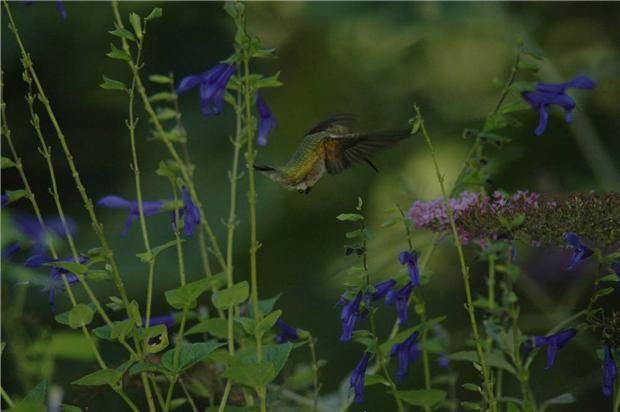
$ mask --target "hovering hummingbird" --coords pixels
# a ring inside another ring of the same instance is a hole
[[[275,167],[254,164],[254,168],[288,189],[307,194],[317,182],[326,172],[333,175],[338,174],[357,163],[365,162],[378,173],[378,168],[368,159],[374,153],[409,136],[409,130],[367,133],[360,133],[352,132],[352,125],[355,118],[350,114],[337,114],[321,122],[307,132],[300,145],[286,165],[279,167]]]

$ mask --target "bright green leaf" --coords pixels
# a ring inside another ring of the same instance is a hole
[[[162,8],[156,7],[149,13],[149,15],[144,19],[147,21],[162,17],[163,12]]]
[[[141,40],[143,39],[143,34],[141,24],[141,19],[139,15],[133,12],[132,11],[129,15],[129,19],[130,23],[134,30],[134,32],[137,38]]]
[[[231,307],[242,303],[248,298],[249,294],[249,285],[247,281],[243,281],[236,284],[229,288],[220,290],[216,292],[212,295],[212,301],[215,307],[219,309],[227,309]]]
[[[159,84],[171,84],[174,82],[173,81],[170,77],[165,75],[153,74],[154,75],[149,75],[148,78],[151,82]]]
[[[100,87],[106,90],[127,90],[127,88],[123,82],[111,79],[106,77],[107,76],[102,76],[103,78],[103,82],[104,83],[100,84]]]
[[[282,313],[282,310],[277,310],[264,317],[256,326],[255,331],[255,335],[260,336],[259,337],[272,328],[276,322],[280,317]]]
[[[110,43],[111,51],[106,54],[106,56],[115,59],[119,60],[130,61],[131,59],[130,55],[123,50],[119,49],[112,43]]]
[[[436,389],[427,389],[423,390],[401,390],[397,391],[398,398],[411,405],[431,408],[445,400],[447,394],[445,391]]]
[[[116,28],[115,30],[109,31],[109,33],[120,38],[123,38],[131,41],[135,41],[135,36],[129,31],[123,28]]]
[[[174,354],[176,347],[169,350],[162,356],[161,363],[165,368],[178,373],[183,371],[203,360],[204,360],[212,351],[226,344],[213,341],[208,342],[192,343],[186,343],[181,345],[178,364],[176,368],[174,366]]]
[[[192,327],[188,329],[185,335],[191,335],[196,334],[207,333],[215,337],[220,338],[227,338],[227,320],[218,318],[214,318],[212,319],[207,319],[203,320],[197,324]]]
[[[71,383],[75,385],[90,386],[113,385],[121,379],[123,372],[116,369],[101,369],[76,380]]]
[[[364,220],[364,216],[360,214],[352,213],[344,213],[346,214],[341,214],[336,217],[337,220],[342,221],[350,221],[354,222],[357,221]]]
[[[87,325],[93,320],[94,312],[92,308],[85,304],[78,304],[69,311],[68,321],[71,328],[75,329],[80,327],[83,325]]]
[[[201,279],[201,280],[189,283],[182,287],[171,290],[165,292],[165,296],[168,303],[175,309],[182,309],[185,307],[191,307],[195,304],[197,299],[205,292],[217,284],[217,279],[214,277]]]
[[[11,159],[7,157],[2,156],[1,159],[1,169],[4,169],[14,167],[16,166],[16,163]]]

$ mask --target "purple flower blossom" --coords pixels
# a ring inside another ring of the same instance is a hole
[[[583,245],[578,237],[575,233],[569,232],[564,235],[566,241],[573,249],[573,254],[570,262],[567,268],[570,271],[574,269],[579,262],[587,258],[593,254],[593,251],[584,245]]]
[[[67,20],[68,16],[62,0],[56,0],[55,3],[56,3],[56,7],[63,20]],[[34,0],[28,0],[24,2],[27,6],[29,6],[34,3]]]
[[[602,371],[602,391],[605,396],[612,396],[614,387],[614,382],[617,376],[617,367],[611,351],[611,349],[608,345],[604,345],[603,349],[604,355]]]
[[[13,242],[8,245],[2,249],[1,254],[2,258],[8,261],[12,261],[22,248],[18,242]]]
[[[167,314],[169,315],[164,315],[155,317],[151,317],[149,321],[149,327],[159,325],[164,325],[168,329],[172,328],[174,326],[175,318],[173,314]],[[143,327],[147,326],[146,325],[146,319],[144,318],[143,317],[142,322]]]
[[[578,76],[568,82],[555,84],[551,83],[537,83],[535,91],[522,93],[523,98],[533,109],[538,111],[540,115],[539,124],[535,131],[536,136],[542,135],[548,123],[548,105],[557,105],[561,107],[565,110],[565,119],[567,123],[571,123],[573,119],[572,111],[576,106],[575,102],[566,92],[568,88],[587,89],[593,89],[597,83],[585,76]]]
[[[9,196],[6,192],[0,195],[0,206],[2,207],[6,206],[9,202]]]
[[[267,137],[272,128],[274,128],[277,124],[277,120],[272,114],[264,100],[261,95],[257,93],[256,96],[256,105],[259,113],[258,126],[258,134],[257,141],[258,145],[263,146],[267,145],[268,142]]]
[[[418,266],[417,262],[418,258],[416,251],[404,251],[400,253],[399,258],[401,265],[407,265],[409,277],[414,286],[420,286],[420,275]]]
[[[549,370],[553,366],[559,349],[560,349],[577,334],[577,330],[571,328],[545,337],[543,336],[535,336],[533,340],[533,348],[539,348],[547,345],[547,361],[545,370]],[[526,350],[532,349],[532,344],[526,346]]]
[[[397,382],[401,382],[407,375],[409,365],[419,358],[422,352],[417,343],[418,332],[413,332],[409,337],[402,342],[393,345],[389,356],[398,358],[399,369],[396,378]]]
[[[276,321],[276,326],[280,329],[281,333],[280,335],[276,336],[276,343],[284,343],[288,341],[296,341],[299,339],[299,335],[297,329],[292,327],[284,322],[281,318]]]
[[[63,268],[52,266],[50,270],[50,275],[51,281],[50,285],[42,289],[41,292],[49,292],[49,306],[53,314],[55,311],[55,299],[56,293],[64,291],[65,287],[63,277],[66,277],[67,282],[70,287],[79,282],[79,280],[76,275]],[[24,262],[25,267],[39,267],[52,262],[73,262],[74,258],[55,259],[42,255],[33,255]],[[77,261],[82,264],[87,260],[84,256],[80,256]]]
[[[177,89],[177,93],[183,93],[199,85],[200,87],[200,100],[202,113],[206,116],[213,114],[219,114],[222,108],[226,87],[232,75],[235,71],[235,65],[221,63],[203,73],[195,75],[190,75],[182,79]]]
[[[370,352],[365,352],[361,360],[352,373],[350,380],[350,385],[354,390],[355,394],[354,399],[355,403],[361,403],[363,400],[363,392],[365,379],[365,375],[370,356]]]
[[[200,211],[193,202],[190,194],[187,188],[183,187],[182,191],[183,207],[179,211],[179,217],[183,219],[183,231],[185,236],[190,237],[194,235],[195,231],[195,227],[200,224]],[[173,225],[176,231],[176,215],[174,211],[172,213],[172,221]]]
[[[374,286],[375,291],[372,293],[371,298],[372,301],[376,301],[382,299],[392,288],[397,283],[394,279],[390,279],[376,284]]]
[[[449,366],[449,361],[447,357],[445,352],[441,352],[438,354],[437,361],[438,365],[442,368],[448,368]]]
[[[620,263],[618,262],[616,262],[611,265],[613,271],[614,271],[618,278],[619,283],[620,281]]]
[[[67,232],[59,217],[48,218],[44,219],[45,230],[39,221],[35,216],[26,214],[20,214],[13,217],[13,221],[17,229],[22,235],[26,237],[31,244],[34,254],[43,254],[47,248],[46,237],[46,228],[48,233],[64,238],[67,238]],[[77,225],[73,219],[66,217],[67,228],[70,234],[74,235],[77,231]]]
[[[405,286],[403,286],[400,290],[396,291],[392,289],[386,295],[385,299],[385,303],[390,305],[395,303],[400,325],[403,326],[406,322],[408,315],[408,301],[414,287],[413,281],[409,281]]]
[[[354,299],[350,301],[342,296],[339,301],[339,304],[343,306],[341,313],[342,329],[342,334],[339,341],[345,342],[351,340],[353,331],[357,323],[362,316],[360,308],[360,304],[362,300],[362,293],[358,292]]]
[[[130,227],[135,220],[139,218],[139,206],[137,201],[130,201],[114,195],[109,195],[100,199],[97,203],[100,206],[111,208],[129,209],[129,214],[125,222],[124,228],[120,236],[124,238],[127,234]],[[161,212],[164,206],[164,203],[160,201],[144,201],[142,204],[145,217],[151,216]]]

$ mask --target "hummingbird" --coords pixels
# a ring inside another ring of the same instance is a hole
[[[337,114],[317,124],[306,133],[301,143],[286,165],[279,167],[255,164],[254,169],[266,175],[272,180],[291,190],[296,190],[300,193],[308,194],[312,188],[326,172],[332,175],[341,173],[355,164],[364,162],[377,172],[377,167],[368,159],[374,153],[403,139],[410,135],[409,130],[389,131],[366,133],[358,133],[352,131],[354,116],[350,114]]]

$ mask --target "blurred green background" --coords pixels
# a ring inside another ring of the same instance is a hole
[[[421,106],[448,181],[455,179],[470,143],[460,138],[464,127],[479,127],[501,94],[492,80],[507,78],[518,36],[545,55],[539,80],[560,83],[582,73],[598,81],[596,90],[576,93],[578,106],[573,126],[565,124],[562,111],[553,109],[548,127],[542,138],[533,135],[539,116],[533,111],[517,116],[524,126],[507,132],[514,141],[503,150],[487,149],[495,184],[509,191],[520,189],[553,193],[619,189],[620,115],[620,3],[615,3],[267,2],[248,3],[249,32],[260,37],[264,46],[277,48],[277,59],[258,62],[255,69],[269,75],[279,70],[285,86],[263,93],[279,123],[256,162],[282,165],[311,125],[336,112],[356,113],[359,130],[406,128],[414,102]],[[257,175],[260,293],[261,298],[283,293],[278,303],[288,323],[311,331],[318,339],[319,358],[330,360],[322,375],[324,395],[337,389],[340,380],[357,364],[363,348],[355,343],[340,344],[339,309],[334,305],[348,277],[343,272],[353,261],[343,256],[344,234],[350,227],[335,220],[336,214],[351,211],[361,195],[374,237],[369,246],[370,268],[376,281],[398,272],[397,253],[406,247],[401,227],[381,229],[385,209],[398,203],[407,209],[413,200],[437,198],[438,187],[427,151],[418,137],[404,142],[374,159],[380,174],[363,165],[339,176],[324,178],[308,196],[290,192]],[[70,145],[87,190],[94,200],[111,193],[135,199],[128,133],[124,124],[128,106],[124,94],[100,89],[101,75],[128,81],[126,64],[104,57],[112,40],[112,10],[106,2],[65,2],[69,18],[63,22],[52,2],[11,3],[15,20]],[[174,72],[177,78],[203,71],[232,54],[233,24],[218,2],[121,3],[123,15],[133,10],[145,16],[154,6],[163,7],[164,17],[148,25],[143,74]],[[523,304],[521,328],[528,333],[541,333],[582,306],[589,291],[595,267],[584,264],[578,273],[565,275],[566,253],[519,246],[519,261],[525,269],[519,290]],[[227,175],[233,153],[228,139],[234,131],[234,114],[228,106],[220,116],[205,118],[200,113],[196,90],[180,98],[199,190],[221,244],[225,234],[221,220],[227,216],[229,191]],[[593,348],[599,345],[592,337],[582,336],[561,352],[554,370],[544,372],[541,358],[534,364],[532,381],[537,399],[543,400],[570,390],[577,396],[577,404],[559,409],[579,411],[609,409],[611,401],[600,394],[600,369]],[[8,121],[40,205],[47,215],[55,215],[45,162],[37,152],[36,136],[29,125],[18,52],[2,11],[2,55]],[[433,281],[425,289],[430,316],[447,315],[445,323],[451,337],[451,350],[462,350],[468,331],[461,280],[453,249],[441,248],[432,261]],[[97,209],[116,254],[130,295],[144,302],[146,291],[146,268],[134,256],[143,249],[137,223],[124,240],[119,237],[126,214],[122,211]],[[67,212],[79,223],[78,246],[83,252],[97,244],[48,120],[42,116],[44,131],[51,144],[63,202]],[[153,174],[159,161],[168,157],[162,144],[145,141],[149,134],[146,115],[139,110],[139,151],[145,197],[151,200],[169,198],[168,182]],[[106,410],[118,400],[113,394],[70,387],[69,382],[89,371],[86,364],[58,359],[52,381],[65,386],[65,402],[91,406],[90,411]],[[246,178],[240,184],[239,226],[236,239],[236,280],[248,279]],[[177,285],[176,262],[171,252],[157,264],[154,314],[169,313],[162,292]],[[60,329],[48,311],[46,295],[30,289],[23,321],[29,332],[35,324],[53,330]],[[148,218],[152,245],[172,239],[168,214]],[[200,260],[195,239],[186,243],[189,280],[200,279]],[[367,387],[367,402],[357,410],[384,411],[385,399],[379,386]],[[12,373],[10,357],[4,356],[2,380],[9,393],[24,393]],[[3,309],[10,305],[15,283],[4,273],[2,287]],[[12,169],[2,174],[3,190],[21,188],[17,173]],[[474,290],[484,294],[484,267],[473,266]],[[379,324],[385,334],[393,322],[394,308],[383,309]],[[406,388],[422,388],[422,372],[416,364]],[[475,380],[472,365],[455,365],[465,382]],[[101,299],[113,293],[112,285],[96,284]],[[23,200],[8,209],[30,212],[29,204]],[[70,305],[64,295],[57,300],[59,312]],[[103,345],[112,364],[118,353]],[[506,394],[518,393],[514,381],[506,386]],[[306,361],[306,354],[299,350],[294,360]],[[475,399],[475,395],[465,392],[461,399]],[[418,234],[420,246],[429,236]]]

